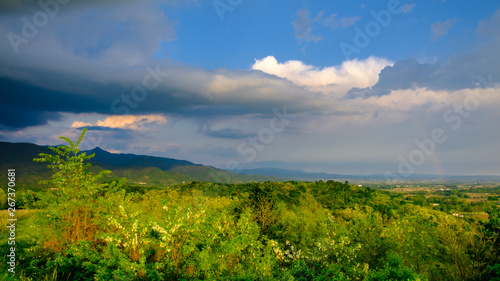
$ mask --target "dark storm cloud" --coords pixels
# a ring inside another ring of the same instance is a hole
[[[38,10],[42,10],[42,6],[53,6],[55,5],[68,8],[73,7],[88,6],[99,5],[104,6],[102,5],[118,4],[128,2],[134,2],[131,0],[40,0],[42,1],[34,0],[2,0],[0,3],[0,14],[9,14],[24,13]],[[41,2],[42,4],[38,3]]]
[[[308,98],[315,95],[283,79],[257,71],[237,71],[221,70],[211,71],[167,65],[156,68],[127,70],[120,75],[114,74],[112,78],[101,79],[96,77],[108,77],[104,74],[122,71],[112,68],[96,69],[91,76],[85,77],[75,74],[65,74],[55,71],[46,71],[42,72],[21,68],[0,68],[0,73],[7,73],[0,77],[0,102],[7,110],[1,115],[0,124],[7,127],[18,128],[45,124],[49,121],[59,120],[59,112],[78,113],[97,113],[109,115],[132,114],[176,114],[184,117],[205,118],[213,116],[230,116],[250,114],[272,115],[275,108],[281,109],[285,104],[290,111],[306,111],[316,108]],[[148,83],[157,85],[148,91],[144,87],[144,77],[149,77]],[[155,70],[163,76],[158,79],[159,83],[154,83]],[[222,137],[230,137],[229,132],[217,132]],[[22,75],[12,75],[12,73],[22,73]]]
[[[377,96],[387,95],[393,90],[402,90],[416,88],[425,88],[438,91],[443,90],[447,90],[452,91],[464,89],[470,89],[486,86],[479,84],[479,77],[487,77],[492,75],[495,81],[500,79],[500,70],[497,65],[500,65],[500,56],[498,51],[500,48],[500,43],[491,43],[475,53],[457,55],[452,57],[443,63],[420,63],[415,58],[411,58],[397,62],[392,66],[388,66],[381,71],[379,75],[379,81],[373,86],[369,88],[353,88],[347,95],[348,98]]]
[[[49,120],[56,121],[61,120],[61,114],[57,113],[37,110],[30,110],[16,105],[0,104],[0,128],[3,130],[13,129],[12,130],[28,127],[26,126],[37,126],[46,125]]]
[[[68,94],[67,92],[48,89],[40,87],[24,82],[5,77],[0,77],[0,88],[2,92],[0,96],[0,107],[3,109],[0,114],[0,124],[8,127],[17,128],[21,128],[30,126],[43,125],[50,121],[55,121],[60,120],[60,111],[77,113],[90,112],[96,112],[100,113],[109,112],[109,101],[104,95],[80,95],[76,93]],[[114,92],[119,94],[118,90],[108,86],[104,86],[102,90],[108,92]]]
[[[113,112],[111,105],[116,100],[121,101],[121,96],[127,93],[118,85],[102,85],[96,84],[89,86],[85,89],[85,94],[53,90],[32,85],[28,83],[3,77],[0,80],[0,88],[3,92],[0,96],[0,106],[3,110],[0,113],[0,124],[8,127],[21,128],[30,126],[43,125],[50,121],[56,121],[60,119],[60,112],[114,114],[127,112]],[[146,100],[140,105],[135,101],[136,108],[126,107],[127,103],[121,103],[123,107],[133,111],[138,114],[145,113],[169,111],[174,112],[178,109],[189,104],[186,100],[173,97],[167,94],[163,96],[153,92],[151,96],[150,100]]]

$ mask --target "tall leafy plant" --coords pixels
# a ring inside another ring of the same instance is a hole
[[[97,181],[105,175],[111,173],[111,171],[105,170],[101,171],[98,175],[93,175],[88,169],[91,164],[85,162],[94,157],[95,153],[87,156],[85,152],[80,152],[79,145],[85,136],[87,129],[85,128],[76,142],[71,141],[68,137],[61,136],[60,139],[64,140],[69,144],[49,148],[54,154],[43,153],[39,154],[40,158],[35,158],[34,162],[45,162],[49,163],[48,168],[52,169],[54,173],[51,180],[42,181],[39,183],[51,185],[54,190],[58,190],[58,195],[63,197],[60,199],[81,199],[90,197],[95,194],[99,187]]]
[[[45,209],[39,216],[39,225],[44,236],[41,240],[45,250],[60,253],[74,245],[84,242],[94,243],[98,238],[97,233],[104,228],[104,223],[100,221],[103,213],[113,205],[102,200],[109,191],[114,190],[119,186],[121,182],[109,184],[100,184],[99,179],[112,172],[105,170],[95,175],[89,171],[90,163],[86,162],[95,156],[95,154],[88,155],[80,151],[79,146],[88,130],[84,129],[75,143],[67,137],[59,137],[68,143],[57,147],[48,147],[55,154],[43,153],[39,154],[40,158],[35,158],[34,161],[49,163],[47,167],[54,171],[52,178],[40,183],[47,184],[52,188],[40,199],[40,205]]]

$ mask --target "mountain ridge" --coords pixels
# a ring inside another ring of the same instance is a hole
[[[95,153],[95,157],[89,160],[93,173],[105,169],[113,171],[112,177],[126,177],[129,184],[141,184],[157,186],[170,186],[181,183],[191,181],[198,181],[207,182],[214,181],[221,178],[224,182],[235,183],[254,181],[279,180],[275,177],[266,177],[250,175],[243,175],[218,169],[200,164],[196,164],[186,160],[180,160],[171,158],[125,153],[112,153],[98,147],[91,150],[81,151],[90,154]],[[34,162],[33,159],[39,157],[39,153],[53,153],[47,148],[50,146],[42,146],[26,142],[16,143],[6,142],[0,141],[0,169],[16,169],[18,183],[22,186],[38,186],[38,181],[50,178],[52,172],[47,167],[47,163]],[[1,177],[1,183],[7,180],[5,177]],[[224,173],[224,177],[220,177],[220,173]]]

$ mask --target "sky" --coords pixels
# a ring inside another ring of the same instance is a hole
[[[181,159],[229,170],[270,167],[345,174],[385,174],[389,177],[405,178],[413,174],[464,175],[500,175],[500,55],[500,1],[392,0],[377,1],[219,0],[162,0],[158,1],[106,0],[5,0],[0,3],[0,141],[58,145],[63,143],[59,136],[76,138],[84,127],[90,129],[81,148],[85,150],[98,146],[110,152],[149,155]]]

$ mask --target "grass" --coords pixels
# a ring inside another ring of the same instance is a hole
[[[9,236],[9,229],[6,227],[12,222],[7,220],[11,218],[16,218],[16,240],[21,240],[29,234],[24,231],[28,228],[24,227],[24,226],[31,223],[34,218],[34,214],[39,210],[16,209],[15,213],[15,217],[11,217],[8,210],[0,210],[0,243],[6,243]],[[17,270],[15,274],[10,273],[6,270],[0,276],[0,280],[10,280],[31,281],[35,279],[27,277],[21,272],[17,272]],[[57,270],[55,273],[50,276],[46,276],[42,279],[37,279],[41,281],[50,280],[57,280]],[[20,229],[24,230],[19,233],[19,232]]]
[[[8,231],[7,227],[11,222],[6,219],[12,218],[8,210],[0,210],[0,223],[1,225],[0,230],[0,234],[3,234],[8,232]],[[15,218],[19,221],[28,217],[29,217],[34,214],[38,210],[33,210],[17,209],[15,212]]]

